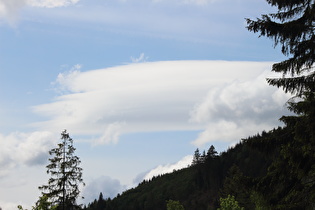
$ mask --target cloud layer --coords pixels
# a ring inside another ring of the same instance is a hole
[[[0,20],[3,19],[7,21],[11,24],[12,24],[17,20],[18,16],[19,10],[26,6],[35,7],[51,8],[60,7],[70,6],[79,2],[79,0],[0,0]]]
[[[179,4],[187,4],[196,5],[200,5],[200,6],[208,4],[213,2],[217,0],[172,0],[175,2]],[[152,0],[152,2],[156,3],[165,1],[166,0]],[[169,0],[167,1],[165,2],[168,2],[169,4],[170,0]]]
[[[25,0],[27,4],[27,5],[35,7],[53,8],[58,7],[62,7],[72,5],[77,3],[81,0]]]
[[[277,120],[284,111],[284,103],[288,97],[278,89],[268,86],[265,79],[269,73],[270,63],[260,62],[196,61],[168,61],[160,62],[133,64],[83,72],[76,70],[59,74],[55,83],[62,94],[56,98],[53,102],[32,107],[34,111],[48,120],[34,124],[40,130],[61,130],[65,128],[71,129],[75,134],[98,136],[92,143],[96,144],[117,143],[120,135],[132,132],[169,131],[192,130],[205,130],[194,143],[200,145],[214,140],[235,141],[244,136],[259,132],[264,129],[268,129],[278,124]]]

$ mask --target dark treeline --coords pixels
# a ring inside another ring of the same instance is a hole
[[[271,131],[256,135],[243,140],[234,147],[218,155],[213,146],[209,148],[208,152],[200,155],[199,150],[195,150],[193,163],[190,167],[167,174],[155,177],[148,181],[144,181],[135,188],[126,191],[119,195],[113,199],[104,199],[102,195],[84,208],[88,210],[107,210],[132,209],[139,210],[144,209],[161,210],[166,209],[166,200],[177,200],[187,209],[217,209],[219,206],[219,198],[233,195],[242,207],[249,209],[255,209],[255,207],[276,207],[275,205],[279,200],[273,202],[273,197],[281,196],[283,189],[279,186],[287,186],[286,179],[280,179],[276,173],[275,168],[282,158],[281,153],[282,147],[293,138],[289,127],[281,128],[280,127]],[[264,181],[275,178],[279,181],[274,187],[266,185]],[[270,189],[267,193],[265,187]],[[268,193],[268,197],[264,197]]]

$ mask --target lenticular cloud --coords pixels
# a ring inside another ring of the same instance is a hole
[[[234,141],[243,137],[277,125],[278,119],[283,113],[286,97],[284,93],[273,87],[268,86],[265,79],[270,71],[271,63],[263,62],[195,61],[168,61],[164,62],[139,63],[83,72],[77,70],[59,74],[55,82],[58,93],[62,93],[51,102],[33,107],[34,111],[47,119],[34,125],[39,128],[46,130],[60,130],[67,128],[76,134],[82,135],[99,136],[90,143],[95,145],[100,144],[117,143],[121,135],[132,132],[170,131],[193,130],[205,130],[194,143],[198,145],[215,140]],[[229,129],[229,135],[227,135],[225,128]]]

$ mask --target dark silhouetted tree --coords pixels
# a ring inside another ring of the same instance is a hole
[[[195,165],[201,162],[201,155],[198,148],[197,148],[194,153],[193,160],[192,161],[192,165]]]
[[[58,144],[58,147],[50,150],[49,154],[53,157],[49,159],[50,163],[46,166],[47,172],[52,177],[48,180],[48,184],[40,186],[39,188],[42,192],[43,196],[47,197],[47,202],[49,202],[51,206],[58,206],[57,209],[68,210],[76,209],[80,209],[76,202],[80,192],[79,187],[80,184],[84,184],[82,177],[82,168],[78,166],[81,164],[80,158],[74,155],[75,149],[73,145],[73,141],[65,129],[61,134],[61,143]]]
[[[268,3],[278,8],[278,13],[266,14],[256,20],[247,19],[248,30],[259,33],[262,36],[268,37],[274,40],[275,45],[281,44],[282,53],[287,56],[291,56],[288,59],[273,65],[272,71],[282,73],[284,77],[280,78],[267,79],[268,83],[274,86],[281,87],[287,92],[295,93],[299,96],[305,92],[314,92],[314,86],[315,74],[314,70],[315,54],[315,0],[292,0],[288,1],[278,0],[267,0]]]
[[[211,145],[207,152],[207,157],[206,155],[207,159],[213,159],[217,157],[218,157],[218,152],[216,151],[214,146],[212,145]]]
[[[269,175],[265,180],[273,180],[277,183],[283,184],[283,187],[278,185],[279,189],[283,188],[284,190],[279,190],[276,196],[273,190],[273,195],[268,197],[277,198],[268,200],[279,208],[288,209],[313,209],[315,205],[315,117],[315,73],[314,69],[315,55],[315,0],[266,0],[269,4],[278,8],[278,13],[264,15],[256,20],[247,19],[248,29],[263,36],[273,38],[275,45],[281,45],[281,49],[283,54],[289,57],[288,59],[273,65],[272,71],[282,73],[282,78],[271,78],[267,79],[268,83],[274,86],[283,88],[285,92],[288,92],[296,96],[288,102],[288,108],[296,114],[295,116],[284,116],[281,119],[291,131],[293,136],[293,140],[282,145],[281,154],[280,159],[275,162],[269,171]],[[289,167],[285,170],[278,167],[285,164]]]

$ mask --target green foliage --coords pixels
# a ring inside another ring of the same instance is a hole
[[[267,203],[266,202],[265,198],[260,194],[258,192],[252,191],[250,196],[250,200],[255,204],[255,208],[253,209],[258,210],[267,210],[271,209]]]
[[[281,87],[287,92],[295,93],[299,96],[304,92],[314,91],[315,74],[313,65],[315,61],[315,29],[314,25],[315,17],[315,0],[309,0],[285,1],[281,0],[266,0],[270,5],[278,7],[278,13],[266,14],[254,21],[254,20],[247,19],[247,26],[248,30],[258,33],[262,36],[268,37],[274,40],[275,45],[281,44],[282,53],[285,55],[290,56],[287,60],[274,64],[272,70],[283,74],[283,76],[290,76],[274,79],[268,79],[268,83],[274,86]]]
[[[252,180],[250,177],[244,176],[242,172],[238,166],[234,165],[229,169],[226,179],[225,177],[223,188],[221,190],[221,195],[225,197],[227,196],[229,199],[229,195],[232,194],[234,195],[240,204],[240,205],[245,206],[252,209],[254,206],[250,199],[251,193],[250,195],[251,189],[253,185]]]
[[[35,207],[32,208],[32,210],[55,210],[59,207],[56,205],[52,205],[52,203],[48,201],[48,198],[45,194],[43,197],[42,195],[36,203]]]
[[[244,210],[244,208],[239,206],[238,202],[236,201],[234,196],[228,195],[228,197],[226,198],[220,198],[220,208],[217,209],[219,210]]]
[[[57,210],[58,206],[56,205],[52,205],[52,203],[48,201],[48,197],[45,195],[38,198],[40,199],[36,202],[35,206],[32,207],[32,210]],[[28,210],[26,209],[22,209],[24,208],[20,205],[18,205],[18,209],[21,210]]]
[[[78,166],[81,163],[80,158],[74,155],[75,149],[73,145],[73,141],[68,134],[65,129],[61,134],[61,138],[62,142],[58,144],[58,147],[53,149],[48,152],[53,157],[49,159],[50,163],[46,166],[47,172],[52,177],[48,180],[48,184],[40,186],[39,189],[42,190],[43,198],[47,199],[43,202],[50,208],[54,206],[58,206],[57,209],[69,210],[74,209],[79,209],[79,207],[76,203],[76,200],[80,193],[79,188],[79,184],[84,184],[82,177],[82,168]]]
[[[275,45],[280,44],[282,48],[282,53],[290,57],[286,60],[279,63],[274,64],[272,70],[283,74],[283,78],[267,79],[268,83],[277,87],[281,87],[287,92],[295,94],[295,98],[288,102],[288,109],[296,114],[295,116],[283,116],[281,119],[286,125],[289,131],[290,136],[281,146],[280,155],[271,165],[268,173],[265,177],[258,181],[257,188],[261,195],[265,195],[264,200],[275,209],[313,209],[315,205],[315,130],[315,77],[314,67],[315,57],[315,0],[309,0],[285,1],[281,0],[266,0],[270,5],[278,7],[278,12],[267,15],[263,15],[255,21],[247,19],[248,27],[250,31],[257,32],[261,35],[274,39]]]
[[[180,203],[179,201],[168,200],[168,201],[166,202],[167,210],[184,210],[184,208]]]

